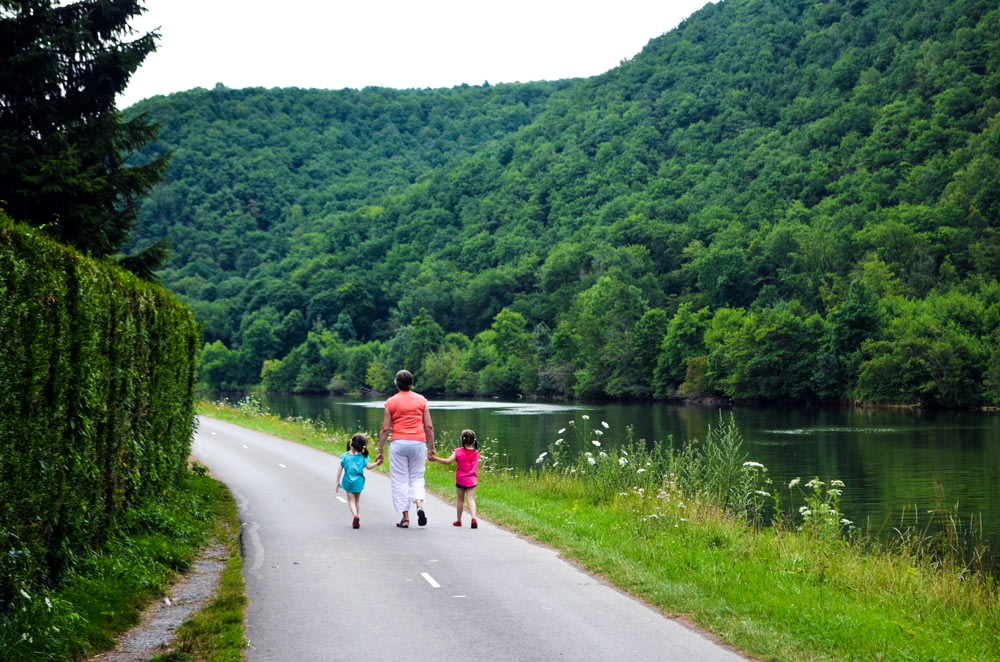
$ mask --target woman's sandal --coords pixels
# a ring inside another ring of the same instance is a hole
[[[409,524],[409,520],[405,518],[396,524],[397,527],[402,528],[408,528]]]
[[[427,519],[425,513],[422,509],[417,510],[418,522],[418,526],[425,526],[427,523]]]

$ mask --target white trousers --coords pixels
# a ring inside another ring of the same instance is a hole
[[[400,513],[409,512],[410,504],[416,501],[425,499],[425,466],[427,458],[427,444],[419,441],[399,440],[393,440],[389,445],[390,477],[392,494],[395,511]]]

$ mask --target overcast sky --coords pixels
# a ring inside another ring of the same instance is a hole
[[[200,87],[292,87],[338,89],[377,86],[397,88],[432,88],[558,79],[599,75],[637,54],[650,40],[672,29],[709,0],[358,0],[145,0],[146,14],[131,25],[142,33],[158,29],[161,35],[157,51],[148,56],[117,104],[122,109],[146,97]]]

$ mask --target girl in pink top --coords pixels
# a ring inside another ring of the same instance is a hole
[[[461,434],[461,448],[456,448],[450,456],[446,458],[430,457],[433,461],[443,464],[456,463],[456,504],[457,520],[452,524],[457,527],[462,526],[463,505],[467,498],[471,517],[471,528],[478,528],[475,495],[479,458],[479,445],[474,431],[466,429]]]

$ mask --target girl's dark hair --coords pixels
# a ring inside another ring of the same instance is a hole
[[[348,444],[348,450],[354,449],[354,450],[362,453],[364,457],[368,458],[369,452],[367,447],[368,441],[368,437],[362,433],[358,433],[353,436]]]
[[[473,449],[478,450],[479,448],[479,443],[477,438],[475,432],[469,429],[467,429],[462,431],[460,439],[463,447],[469,446],[471,445]]]
[[[395,380],[395,384],[400,391],[408,391],[413,389],[414,379],[413,374],[406,370],[401,370],[396,373]]]

